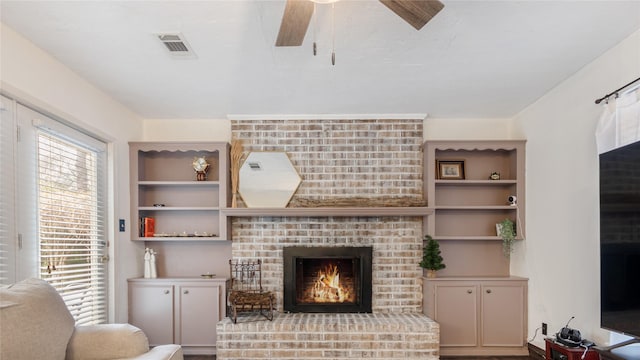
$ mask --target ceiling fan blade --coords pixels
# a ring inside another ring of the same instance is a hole
[[[444,4],[436,0],[379,0],[382,3],[415,28],[419,30],[439,12],[444,8]]]
[[[276,42],[276,46],[300,46],[302,44],[314,10],[314,6],[312,2],[308,0],[287,0],[280,28]]]

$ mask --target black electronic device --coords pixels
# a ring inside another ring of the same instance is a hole
[[[560,332],[556,334],[557,338],[556,340],[560,343],[566,346],[573,347],[577,347],[581,345],[582,339],[580,332],[578,330],[565,327],[566,328],[562,328]]]
[[[560,343],[566,346],[573,347],[577,347],[581,345],[582,339],[580,331],[568,327],[569,323],[576,317],[572,316],[567,323],[556,335],[556,340]]]

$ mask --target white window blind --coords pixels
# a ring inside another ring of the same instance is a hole
[[[34,124],[37,128],[37,187],[39,252],[40,260],[40,277],[53,285],[63,297],[77,324],[94,324],[103,323],[107,321],[106,307],[106,243],[106,173],[105,144],[50,119],[34,119]]]
[[[15,155],[15,145],[16,133],[14,105],[13,101],[3,96],[0,96],[0,204],[0,285],[6,285],[15,282],[16,269],[15,268],[15,249],[16,245],[15,218]]]

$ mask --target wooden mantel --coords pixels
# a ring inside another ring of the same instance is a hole
[[[261,216],[266,217],[270,216],[307,217],[347,217],[390,216],[426,216],[433,213],[432,207],[303,207],[292,207],[290,208],[226,208],[221,210],[222,214],[229,217],[248,217]]]

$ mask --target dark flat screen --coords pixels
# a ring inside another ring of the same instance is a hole
[[[601,327],[640,338],[640,141],[600,155],[600,210],[601,298]]]

